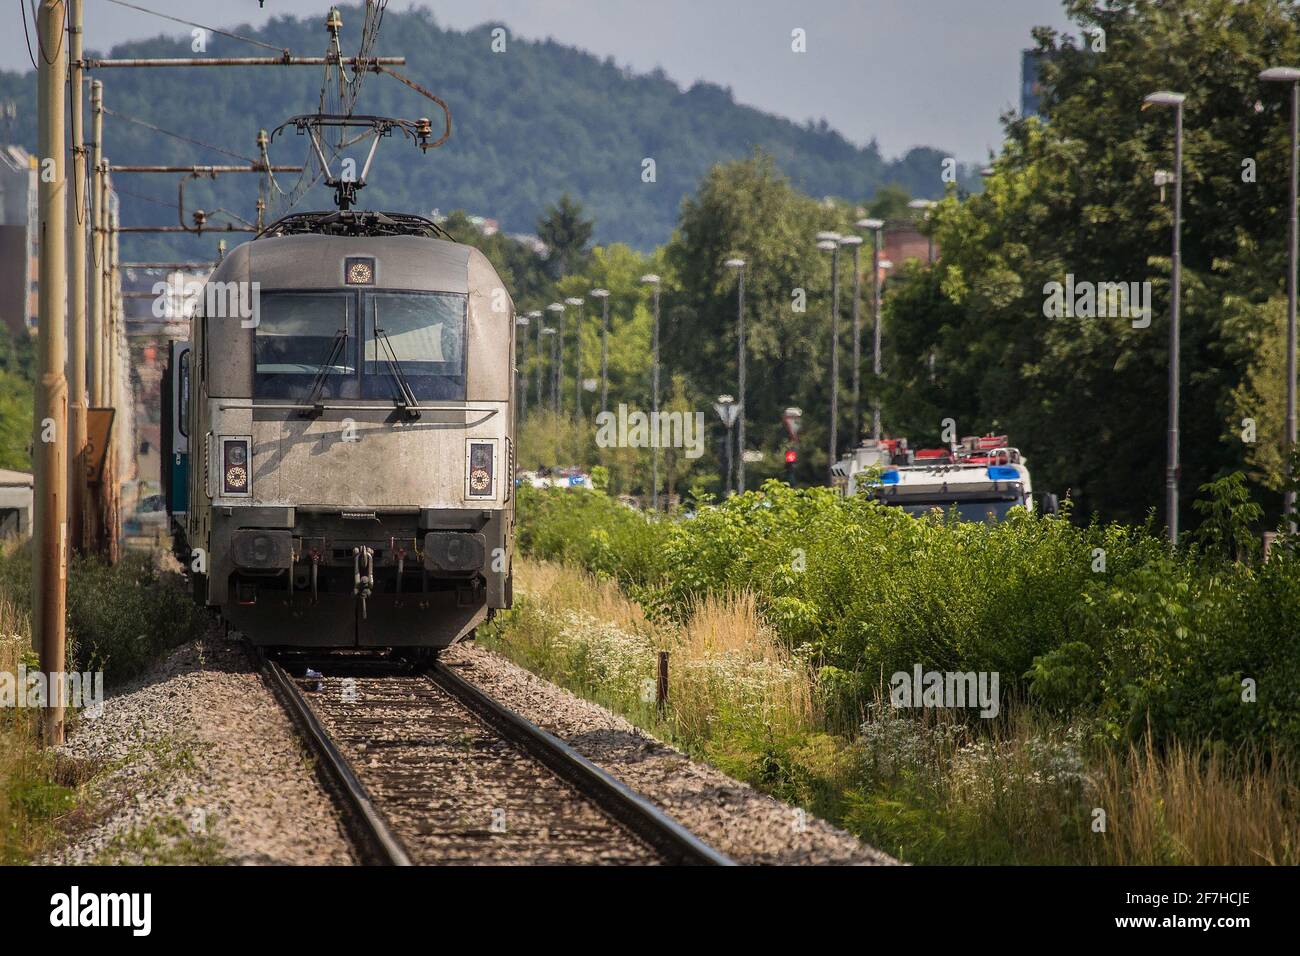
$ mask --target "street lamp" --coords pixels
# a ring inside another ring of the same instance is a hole
[[[560,391],[562,379],[563,354],[562,349],[562,343],[564,328],[564,319],[565,305],[554,301],[546,307],[553,315],[558,326],[551,331],[559,337],[552,344],[553,354],[558,348],[558,358],[553,359],[552,366],[552,401],[554,412],[558,417],[561,413],[561,398]]]
[[[1292,86],[1290,130],[1290,184],[1288,214],[1289,225],[1287,285],[1288,289],[1286,418],[1284,437],[1284,465],[1289,485],[1284,493],[1284,514],[1287,518],[1291,533],[1296,533],[1296,497],[1290,465],[1297,438],[1296,402],[1297,354],[1297,278],[1298,232],[1297,218],[1298,152],[1300,148],[1300,69],[1285,67],[1273,67],[1259,73],[1260,79],[1267,82],[1289,82]]]
[[[738,403],[735,415],[738,419],[737,440],[738,457],[736,486],[738,493],[743,493],[745,488],[744,462],[745,442],[746,349],[744,314],[744,298],[745,260],[738,258],[732,258],[725,261],[724,267],[736,271],[738,279],[737,344]],[[730,443],[730,425],[728,425],[728,442]],[[728,483],[730,480],[730,466],[728,466]]]
[[[915,199],[908,202],[909,208],[923,212],[923,218],[928,222],[931,216],[931,211],[938,205],[937,201],[925,199]],[[934,249],[933,234],[927,234],[928,250],[927,260],[928,264],[932,264],[934,257]]]
[[[543,392],[544,384],[544,357],[542,349],[542,342],[543,326],[542,321],[543,313],[539,311],[530,311],[526,316],[531,320],[536,322],[537,387],[536,392],[538,410],[544,410],[544,396]]]
[[[660,378],[660,278],[657,274],[645,274],[639,281],[652,287],[653,299],[652,354],[652,415],[651,424],[653,440],[652,445],[652,487],[651,504],[652,510],[658,511],[659,418]]]
[[[1179,426],[1180,310],[1181,264],[1180,245],[1182,197],[1181,183],[1182,173],[1183,113],[1184,94],[1167,91],[1159,91],[1144,97],[1142,110],[1153,106],[1172,107],[1175,112],[1174,222],[1172,243],[1168,389],[1168,419],[1166,485],[1166,503],[1169,543],[1175,547],[1178,539],[1179,465]]]
[[[582,324],[585,301],[583,297],[570,297],[565,300],[566,305],[575,307],[577,311],[575,342],[575,416],[578,421],[582,419]]]
[[[601,413],[607,412],[608,374],[608,365],[609,291],[602,288],[590,290],[589,295],[602,301],[601,348]]]
[[[736,422],[740,408],[736,403],[734,397],[728,394],[718,395],[717,402],[714,407],[726,430],[724,485],[724,496],[731,496],[732,450],[731,431]]]
[[[852,313],[853,347],[852,388],[851,447],[855,447],[861,437],[860,420],[860,364],[861,360],[859,303],[861,291],[860,250],[863,241],[861,237],[856,235],[846,235],[840,241],[840,245],[852,247],[853,254],[853,296]]]
[[[855,224],[857,228],[871,231],[873,235],[872,255],[873,337],[873,373],[875,381],[873,392],[873,419],[872,436],[878,441],[881,437],[880,394],[881,386],[881,293],[880,270],[882,266],[880,255],[882,250],[884,221],[876,218],[863,218]],[[855,418],[857,401],[855,387]],[[855,330],[855,344],[858,335]]]
[[[818,232],[817,237],[817,249],[831,252],[832,263],[831,348],[831,392],[829,446],[828,480],[833,484],[834,473],[830,470],[837,461],[837,441],[839,366],[838,253],[841,236],[834,232]]]
[[[525,331],[516,334],[517,345],[522,354],[522,362],[517,359],[516,378],[519,384],[519,414],[518,418],[522,421],[526,414],[527,408],[527,385],[526,376],[527,348],[527,332]],[[515,316],[515,327],[526,330],[531,320],[526,316]]]

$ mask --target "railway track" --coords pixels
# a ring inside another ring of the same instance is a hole
[[[498,863],[668,865],[732,865],[732,861],[694,836],[664,812],[573,750],[567,744],[516,714],[447,667],[369,656],[274,653],[262,657],[264,670],[317,759],[318,772],[343,812],[345,824],[362,863],[388,865]]]

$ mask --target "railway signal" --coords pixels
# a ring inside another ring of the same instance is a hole
[[[788,445],[785,455],[786,477],[791,487],[795,487],[795,474],[798,458],[797,447],[802,415],[801,409],[797,407],[787,407],[783,413],[782,421],[788,437]]]

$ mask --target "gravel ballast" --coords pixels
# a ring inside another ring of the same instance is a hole
[[[497,654],[473,644],[461,644],[445,651],[440,660],[508,707],[562,739],[581,754],[651,800],[697,836],[741,864],[792,865],[890,865],[899,862],[824,821],[739,782],[713,768],[694,761],[610,711],[543,680]]]
[[[330,798],[320,787],[311,764],[286,715],[241,646],[213,637],[178,647],[147,674],[118,689],[109,688],[100,718],[76,720],[61,753],[95,774],[85,785],[83,808],[70,823],[70,841],[40,862],[55,864],[112,863],[348,864],[353,855]]]
[[[40,861],[53,864],[112,863],[346,864],[356,862],[331,799],[320,786],[309,759],[286,714],[241,646],[212,637],[182,646],[144,676],[108,694],[99,719],[77,719],[60,753],[92,774],[80,808],[69,823],[69,842]],[[893,864],[898,862],[829,824],[691,759],[602,707],[571,694],[486,649],[468,643],[445,651],[441,660],[508,707],[552,733],[659,806],[696,835],[740,864],[795,865]]]

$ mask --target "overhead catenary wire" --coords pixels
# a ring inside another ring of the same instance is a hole
[[[378,38],[388,0],[366,0],[360,48],[354,61],[353,76],[349,79],[339,56],[340,63],[325,63],[318,102],[318,114],[353,115],[362,81],[369,70],[368,66],[374,46]],[[287,193],[272,179],[275,191],[287,200],[277,214],[281,216],[290,212],[328,171],[322,167],[314,149],[308,146],[303,173]],[[363,133],[350,140],[346,138],[345,130],[340,128],[337,142],[333,143],[324,138],[323,146],[329,150],[328,162],[332,163],[349,146],[367,137],[370,133]],[[337,32],[332,30],[331,51],[338,45]],[[380,71],[379,63],[375,63],[373,69]]]
[[[146,121],[111,109],[105,106],[103,110],[104,114],[113,116],[126,122],[143,127],[170,137],[241,160],[251,165],[257,165],[259,161],[216,145],[177,133]]]
[[[177,17],[121,0],[108,0],[110,3],[181,24],[202,29],[206,31],[288,55],[290,52],[288,48],[283,48],[246,36]]]

